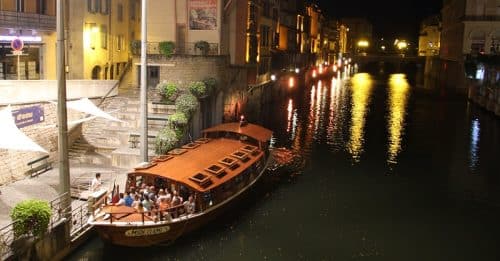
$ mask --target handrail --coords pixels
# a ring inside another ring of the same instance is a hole
[[[103,213],[111,215],[109,217],[110,224],[111,222],[112,224],[114,220],[115,221],[119,220],[124,217],[123,215],[127,216],[131,214],[141,214],[141,220],[143,224],[146,220],[145,215],[152,221],[154,221],[157,219],[153,218],[159,216],[159,220],[162,220],[166,212],[167,213],[173,218],[177,218],[172,216],[173,213],[176,216],[180,215],[176,212],[180,209],[185,208],[184,204],[180,204],[180,205],[175,206],[162,210],[160,210],[156,208],[152,210],[148,211],[140,211],[136,210],[133,212],[111,212],[103,211]],[[120,216],[121,217],[116,217],[116,216]]]
[[[131,60],[129,60],[126,65],[124,69],[121,73],[116,84],[115,84],[110,88],[106,94],[101,97],[101,99],[97,105],[98,107],[102,105],[105,100],[111,93],[111,92],[119,86],[125,75],[127,73],[131,66]]]

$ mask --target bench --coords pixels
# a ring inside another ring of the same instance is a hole
[[[50,155],[46,155],[29,162],[27,164],[30,168],[27,172],[31,177],[35,177],[42,173],[43,173],[51,169],[52,169],[52,163],[48,161]]]

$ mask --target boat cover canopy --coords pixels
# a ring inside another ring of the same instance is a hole
[[[219,132],[221,131],[232,132],[251,137],[257,140],[262,142],[266,142],[270,140],[272,136],[272,131],[258,125],[247,123],[242,126],[241,127],[239,122],[234,122],[230,123],[225,123],[209,128],[202,131],[203,133],[212,132]]]

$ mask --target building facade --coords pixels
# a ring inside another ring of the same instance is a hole
[[[369,45],[373,43],[372,34],[373,28],[371,23],[367,19],[363,18],[344,18],[340,20],[348,29],[349,36],[347,39],[347,52],[352,55],[355,55],[366,50],[370,46],[363,46],[359,47],[358,44],[361,41],[367,41]]]
[[[0,80],[28,80],[55,79],[55,63],[56,21],[56,0],[33,0],[29,1],[21,0],[0,0]],[[20,49],[15,53],[14,49]]]
[[[500,50],[500,17],[498,1],[494,0],[446,0],[443,2],[442,15],[442,29],[441,36],[440,57],[442,61],[441,70],[444,75],[450,75],[441,82],[449,87],[461,90],[465,90],[465,72],[464,66],[465,58],[469,55],[475,56],[480,55],[497,55]],[[455,77],[459,75],[462,77]]]
[[[132,40],[140,38],[140,31],[138,31],[140,22],[140,0],[71,0],[66,2],[65,10],[67,14],[65,26],[67,31],[66,48],[67,79],[115,79],[122,73],[130,59],[130,44]]]
[[[418,55],[421,56],[434,56],[439,55],[440,42],[441,28],[441,24],[439,16],[433,16],[425,19],[421,24],[419,36]]]

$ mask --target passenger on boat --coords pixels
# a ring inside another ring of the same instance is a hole
[[[185,212],[189,215],[189,214],[193,214],[195,211],[195,205],[194,198],[191,194],[188,199],[188,201],[186,201],[183,203],[185,208]]]
[[[140,212],[144,212],[146,211],[144,207],[143,206],[142,202],[139,202],[136,208],[137,211]]]
[[[119,193],[119,198],[118,202],[113,204],[113,205],[117,206],[121,206],[125,205],[124,193]]]
[[[140,204],[138,203],[141,203],[140,198],[141,197],[137,194],[134,195],[134,200],[131,206],[135,208],[138,208],[136,207]]]
[[[182,197],[179,196],[177,192],[178,191],[174,191],[173,195],[174,195],[172,199],[172,206],[177,206],[181,204],[182,204]]]
[[[131,192],[127,192],[125,198],[124,197],[125,201],[125,206],[131,207],[134,201],[133,197],[132,199],[132,194]]]
[[[150,211],[152,208],[154,204],[147,196],[144,196],[142,202],[143,208],[144,206],[145,211]]]
[[[167,202],[167,198],[160,198],[159,209],[160,211],[164,211],[168,209],[170,206],[169,202]]]

